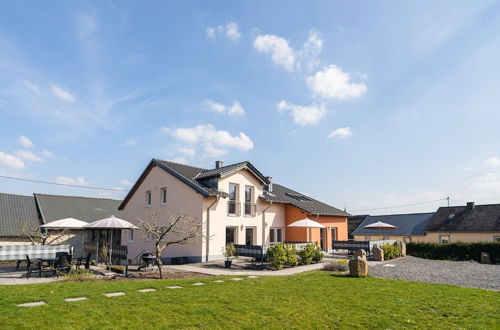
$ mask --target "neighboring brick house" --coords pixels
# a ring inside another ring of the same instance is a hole
[[[312,239],[326,250],[331,249],[331,239],[347,240],[347,218],[349,214],[305,195],[274,183],[247,161],[224,166],[223,162],[217,161],[214,169],[205,169],[156,159],[152,159],[123,201],[119,208],[124,219],[137,224],[139,218],[146,220],[154,213],[161,220],[177,214],[188,214],[202,223],[204,232],[209,239],[185,245],[171,247],[165,251],[164,259],[168,262],[171,257],[188,257],[191,262],[223,259],[222,250],[227,243],[254,245],[264,245],[286,241],[305,242],[307,232],[305,228],[288,228],[287,224],[308,217],[325,225],[324,229],[312,229]],[[153,242],[146,237],[122,237],[122,245],[128,245],[129,257],[133,259],[145,251],[152,250]]]

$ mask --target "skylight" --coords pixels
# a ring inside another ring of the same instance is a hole
[[[285,194],[299,201],[308,202],[312,202],[312,200],[310,198],[303,195],[290,193],[287,193]]]

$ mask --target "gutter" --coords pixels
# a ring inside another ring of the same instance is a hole
[[[210,211],[211,207],[219,201],[220,197],[218,196],[217,196],[213,203],[208,206],[207,209],[207,218],[206,237],[206,262],[210,261],[209,260],[209,247],[210,229]]]

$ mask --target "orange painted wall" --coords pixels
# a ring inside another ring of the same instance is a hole
[[[287,204],[285,210],[285,223],[286,227],[285,232],[285,237],[286,241],[299,242],[303,242],[307,241],[308,230],[311,230],[311,241],[316,242],[319,246],[320,242],[320,228],[312,228],[310,229],[306,228],[288,227],[288,225],[296,221],[301,220],[307,217],[308,218],[322,224],[327,228],[326,237],[326,248],[331,250],[331,243],[332,239],[331,234],[331,227],[337,227],[337,240],[348,240],[347,217],[329,216],[321,216],[313,215],[291,205]]]

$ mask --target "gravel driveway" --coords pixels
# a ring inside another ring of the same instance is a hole
[[[369,269],[370,275],[375,277],[397,279],[421,282],[448,284],[467,287],[500,290],[500,265],[491,265],[481,264],[471,261],[446,261],[430,260],[407,256],[407,257],[390,262],[374,266]]]

